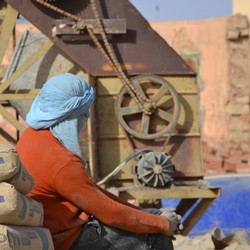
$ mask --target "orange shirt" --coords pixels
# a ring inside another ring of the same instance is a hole
[[[126,202],[96,185],[87,174],[80,158],[76,155],[69,151],[53,136],[49,130],[40,130],[36,131],[28,127],[17,144],[17,149],[20,159],[23,164],[33,177],[35,181],[35,186],[33,190],[28,196],[42,203],[44,208],[44,227],[50,229],[56,250],[68,250],[77,237],[82,226],[87,222],[89,215],[93,215],[103,223],[109,226],[136,233],[157,233],[166,234],[169,227],[169,223],[166,217],[143,212],[138,208]]]

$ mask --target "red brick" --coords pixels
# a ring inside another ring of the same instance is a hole
[[[219,156],[208,155],[208,157],[207,155],[204,161],[204,169],[205,173],[220,173],[224,172],[223,167],[222,169],[223,165],[223,158]]]
[[[237,162],[235,160],[228,158],[224,158],[223,164],[223,168],[225,172],[237,172]]]
[[[237,166],[237,172],[240,173],[250,173],[250,162],[248,163],[238,163]]]

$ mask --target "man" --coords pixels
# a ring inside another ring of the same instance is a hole
[[[30,195],[33,199],[42,203],[44,208],[44,227],[49,228],[52,235],[55,248],[59,250],[78,249],[109,249],[173,249],[171,237],[175,233],[181,217],[170,211],[162,212],[153,208],[147,212],[115,196],[98,186],[87,174],[85,160],[78,141],[79,133],[85,125],[89,115],[89,109],[94,100],[94,92],[91,86],[78,76],[67,73],[52,78],[47,81],[34,101],[26,118],[28,127],[17,144],[17,151],[22,162],[35,180],[35,186]]]

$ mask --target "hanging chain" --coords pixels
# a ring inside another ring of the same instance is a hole
[[[151,110],[154,104],[133,85],[124,72],[113,51],[112,50],[107,38],[103,24],[100,18],[96,7],[95,0],[90,0],[91,6],[96,20],[101,32],[101,36],[104,43],[105,48],[101,45],[93,31],[92,27],[88,25],[85,26],[90,37],[101,53],[104,57],[109,63],[116,73],[119,79],[120,79],[127,91],[140,107],[145,114],[149,115],[151,114]],[[61,9],[48,2],[49,0],[46,1],[42,0],[32,0],[50,9],[71,19],[79,23],[83,23],[83,20],[77,16],[73,15],[72,14]]]

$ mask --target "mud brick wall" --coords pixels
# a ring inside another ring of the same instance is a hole
[[[224,128],[226,132],[226,137],[222,140],[220,144],[214,145],[211,142],[203,141],[205,174],[210,174],[230,172],[245,173],[250,173],[250,50],[249,21],[247,17],[242,15],[237,14],[228,18],[226,26],[226,40],[228,55],[228,86],[227,101],[225,104],[225,112],[227,120],[226,126]],[[218,96],[220,91],[218,87]]]
[[[246,16],[236,15],[229,18],[226,29],[227,30],[226,37],[228,46],[229,60],[229,99],[226,107],[226,111],[228,114],[228,130],[229,132],[227,145],[225,148],[225,156],[229,156],[243,163],[250,161],[250,86],[250,59],[249,32],[249,21]]]

